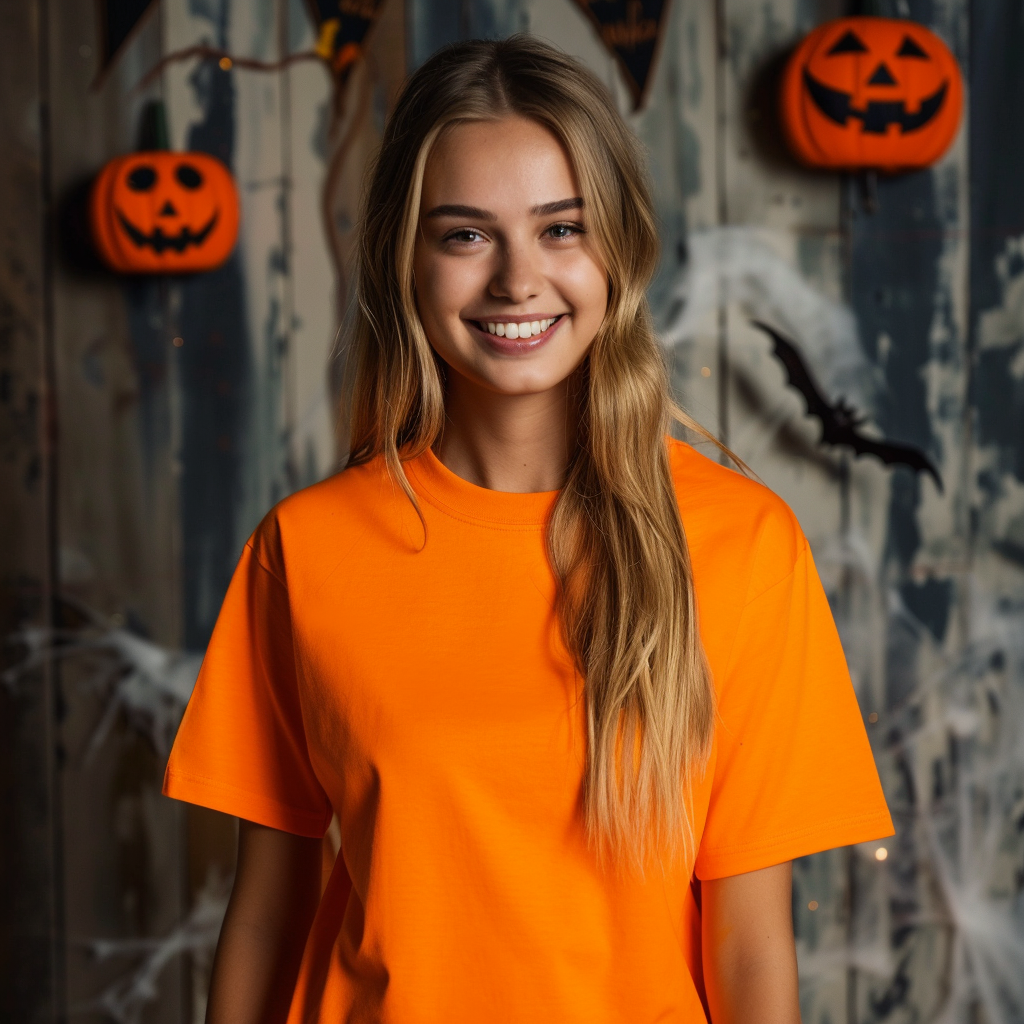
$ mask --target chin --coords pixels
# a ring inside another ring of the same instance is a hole
[[[521,396],[541,394],[558,387],[566,378],[569,374],[549,373],[518,373],[507,375],[499,375],[487,378],[486,383],[494,391],[507,396]]]

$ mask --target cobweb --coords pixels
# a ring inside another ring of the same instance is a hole
[[[858,1022],[934,1022],[938,1024],[1020,1024],[1024,1019],[1024,633],[1024,604],[975,592],[969,596],[970,628],[962,651],[948,655],[892,589],[879,624],[870,622],[864,611],[879,597],[865,544],[835,544],[818,556],[864,711],[879,708],[878,724],[870,727],[879,768],[898,833],[894,838],[836,854],[823,854],[798,865],[795,879],[803,1016],[806,1024],[830,1021],[844,1004]],[[804,911],[804,900],[828,890],[832,927]],[[828,581],[839,570],[854,593],[854,612],[847,611]],[[887,648],[879,684],[876,658],[880,646]],[[879,845],[887,848],[884,861],[876,860]]]
[[[178,957],[189,954],[198,973],[208,976],[231,889],[231,878],[211,871],[204,887],[198,894],[193,907],[183,921],[162,937],[154,938],[114,940],[96,939],[83,944],[100,961],[115,959],[135,959],[137,963],[103,990],[99,996],[71,1008],[74,1014],[101,1011],[118,1024],[142,1024],[144,1009],[159,999],[161,978],[167,966]]]
[[[148,739],[160,757],[166,757],[197,678],[203,654],[167,649],[123,628],[109,625],[100,614],[82,605],[75,604],[87,623],[78,629],[49,629],[29,625],[7,636],[6,645],[25,648],[23,657],[0,675],[0,682],[13,690],[49,660],[101,655],[99,667],[85,675],[81,685],[98,693],[104,704],[104,710],[92,732],[84,756],[85,763],[90,762],[105,741],[120,714],[138,731]]]
[[[798,346],[820,382],[832,396],[844,396],[862,409],[869,409],[879,383],[868,364],[860,344],[855,317],[849,308],[814,289],[805,278],[765,241],[764,233],[741,225],[695,231],[688,236],[688,261],[672,291],[669,305],[678,310],[660,336],[666,348],[691,345],[720,303],[737,304],[747,317],[769,323]]]

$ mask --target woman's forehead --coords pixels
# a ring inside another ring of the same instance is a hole
[[[425,171],[421,209],[425,213],[437,206],[448,205],[470,206],[500,214],[523,213],[579,194],[570,160],[560,140],[545,126],[524,117],[511,116],[498,120],[461,122],[442,133],[432,149]]]

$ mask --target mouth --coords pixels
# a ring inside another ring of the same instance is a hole
[[[850,119],[859,119],[864,134],[885,134],[891,124],[899,125],[901,135],[918,130],[926,126],[938,113],[944,104],[949,84],[943,83],[937,91],[922,100],[917,113],[909,113],[903,101],[869,101],[863,110],[853,107],[851,95],[831,88],[816,79],[805,69],[804,74],[805,86],[815,105],[824,116],[844,127]]]
[[[522,354],[534,351],[547,342],[568,314],[557,314],[552,316],[540,316],[532,319],[526,316],[503,319],[487,320],[470,319],[466,321],[470,326],[490,347],[503,354]]]
[[[121,211],[117,210],[117,216],[124,230],[136,247],[141,248],[149,247],[158,255],[162,255],[166,249],[181,254],[190,246],[200,247],[206,240],[217,222],[218,214],[214,213],[208,222],[195,233],[186,225],[175,235],[165,235],[158,225],[151,234],[146,234],[134,225]]]

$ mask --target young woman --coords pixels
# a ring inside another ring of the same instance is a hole
[[[528,37],[451,46],[413,74],[387,126],[366,199],[362,227],[349,464],[343,472],[280,503],[246,544],[166,771],[165,793],[240,817],[238,870],[216,957],[207,1019],[214,1024],[272,1022],[581,1022],[796,1022],[799,1016],[790,898],[790,859],[892,832],[834,624],[804,537],[787,506],[763,487],[666,437],[674,409],[644,294],[657,257],[655,222],[639,149],[599,82],[574,60]],[[321,895],[321,840],[336,813],[342,849]]]

